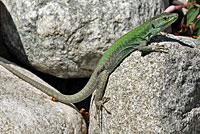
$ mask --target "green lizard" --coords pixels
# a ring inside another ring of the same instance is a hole
[[[179,16],[175,13],[164,13],[162,14],[157,16],[150,19],[146,22],[138,27],[132,30],[117,40],[105,53],[99,61],[96,68],[92,74],[88,82],[82,90],[75,94],[71,95],[64,95],[58,92],[57,92],[50,88],[45,86],[38,82],[28,77],[14,69],[8,65],[2,62],[0,62],[0,66],[1,65],[14,74],[25,81],[29,83],[35,87],[39,89],[45,93],[55,98],[56,100],[66,104],[71,103],[75,103],[79,102],[83,100],[92,94],[94,90],[96,90],[95,101],[97,106],[103,106],[102,98],[106,85],[108,79],[110,74],[112,73],[121,62],[127,56],[134,51],[138,50],[142,52],[162,52],[163,47],[159,47],[154,48],[150,46],[147,46],[148,41],[154,36],[158,33],[163,30],[174,22],[175,22],[178,17]]]

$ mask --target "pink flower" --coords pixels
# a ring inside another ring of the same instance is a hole
[[[182,6],[178,6],[172,5],[168,7],[168,8],[164,10],[164,12],[168,12],[168,13],[173,11],[176,10],[187,7],[187,6],[194,5],[191,3],[189,4],[187,4]]]
[[[173,11],[176,10],[176,6],[172,5],[170,6],[166,9],[165,8],[164,12],[168,12],[168,13]]]
[[[200,13],[197,17],[198,20],[200,17]]]

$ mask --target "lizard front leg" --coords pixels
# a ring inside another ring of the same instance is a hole
[[[151,46],[147,46],[147,42],[149,41],[146,40],[145,40],[141,41],[141,42],[137,48],[140,52],[145,53],[156,52],[160,52],[167,53],[167,49],[165,49],[163,45],[161,46],[153,46],[155,47]]]

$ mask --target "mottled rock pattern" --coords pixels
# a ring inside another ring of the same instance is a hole
[[[48,96],[37,89],[33,87],[29,84],[23,81],[5,69],[1,65],[0,67],[0,125],[0,133],[3,134],[9,133],[10,134],[48,134],[52,133],[59,134],[86,134],[87,129],[86,124],[79,112],[78,112],[71,106],[66,105],[58,102],[54,102],[50,100]],[[39,81],[44,84],[44,82],[34,75],[28,72],[21,68],[12,65],[12,67],[18,70],[23,71],[26,75],[35,79]]]
[[[66,78],[89,77],[96,65],[103,52],[119,37],[150,18],[161,13],[163,9],[164,5],[162,0],[128,0],[124,1],[118,0],[114,0],[110,1],[106,0],[58,0],[60,1],[50,0],[1,0],[0,4],[4,3],[13,20],[6,18],[9,15],[1,15],[2,20],[0,23],[2,27],[2,33],[7,46],[9,46],[17,56],[20,59],[24,62],[28,61],[23,58],[27,55],[28,60],[37,70],[60,77]],[[17,27],[13,26],[14,23]],[[1,9],[5,11],[7,9]]]
[[[110,115],[103,110],[102,113],[102,130],[101,134],[115,133],[119,134],[126,133],[132,134],[141,133],[150,134],[148,133],[165,134],[196,134],[200,133],[200,41],[185,37],[178,37],[170,35],[166,36],[160,35],[154,38],[152,45],[157,45],[155,44],[163,45],[167,48],[169,53],[151,53],[142,57],[140,52],[135,52],[125,59],[121,64],[112,74],[109,79],[106,90],[104,97],[105,96],[112,99],[104,105],[112,114]],[[99,133],[100,129],[98,129],[98,122],[94,118],[94,114],[95,108],[93,103],[90,115],[90,123],[89,134]]]

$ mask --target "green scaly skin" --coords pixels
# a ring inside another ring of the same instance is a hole
[[[42,84],[28,77],[14,69],[8,65],[2,62],[0,62],[0,66],[1,65],[14,74],[20,78],[34,86],[50,96],[54,97],[56,100],[66,104],[71,103],[75,103],[79,102],[83,100],[89,96],[96,90],[95,100],[97,105],[102,105],[102,103],[97,102],[101,102],[105,87],[110,74],[111,74],[122,61],[127,56],[134,51],[138,50],[142,52],[152,52],[154,51],[161,52],[162,47],[158,47],[154,49],[152,47],[148,46],[147,47],[147,42],[155,35],[163,30],[177,20],[178,16],[176,13],[164,13],[162,14],[157,16],[150,19],[146,22],[138,27],[132,30],[117,40],[105,53],[99,61],[99,62],[96,68],[92,74],[88,82],[82,90],[75,94],[71,95],[64,95],[58,92],[57,92],[50,88],[45,86]]]

